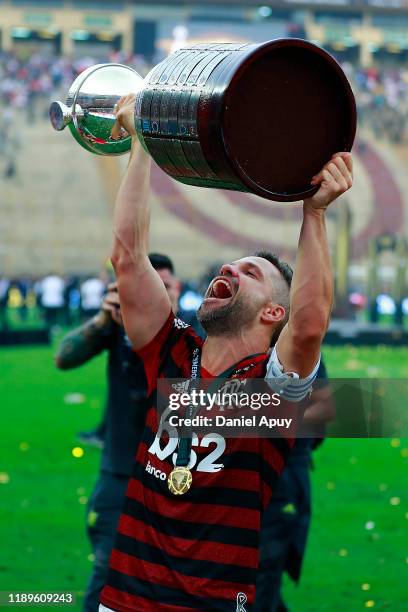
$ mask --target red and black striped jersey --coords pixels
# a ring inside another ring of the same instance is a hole
[[[213,611],[249,611],[255,597],[255,582],[258,563],[258,540],[262,511],[269,500],[276,480],[284,466],[292,442],[286,439],[249,438],[229,439],[217,434],[192,437],[193,485],[185,495],[175,496],[168,489],[167,478],[174,466],[178,442],[177,438],[167,435],[161,424],[156,407],[157,378],[190,378],[194,348],[201,347],[203,342],[188,325],[170,315],[166,323],[151,343],[137,352],[144,361],[151,407],[147,413],[146,429],[137,451],[134,469],[129,484],[112,555],[107,583],[100,596],[103,605],[116,611],[156,612],[160,610],[173,612],[197,610]],[[268,356],[260,353],[242,360],[234,366],[234,376],[245,378],[264,378]],[[202,378],[211,378],[209,372],[201,371]]]

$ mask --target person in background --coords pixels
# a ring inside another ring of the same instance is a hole
[[[312,463],[312,450],[321,444],[325,430],[325,425],[335,417],[335,408],[325,366],[322,359],[312,392],[302,423],[320,438],[297,438],[287,464],[279,480],[275,491],[263,517],[260,541],[260,561],[257,578],[256,598],[254,612],[287,612],[288,608],[283,601],[281,591],[283,575],[285,571],[293,581],[298,582],[300,578],[303,558],[304,557],[311,516],[311,494],[310,471]]]
[[[181,284],[174,274],[174,267],[172,261],[165,255],[153,253],[150,256],[153,262],[153,267],[158,266],[156,269],[160,271],[160,275],[166,288],[169,293],[172,304],[176,312],[180,313],[179,300],[181,289]],[[78,433],[78,439],[81,443],[98,448],[103,448],[106,428],[106,410],[102,419],[98,425],[92,430]],[[197,320],[192,317],[193,321],[198,326]]]
[[[64,293],[64,321],[65,325],[70,326],[78,322],[79,318],[80,302],[79,278],[76,276],[70,276],[66,281]]]
[[[0,328],[6,329],[8,326],[7,313],[7,309],[9,296],[10,286],[11,284],[9,279],[4,276],[0,277]]]
[[[62,340],[54,360],[58,368],[66,370],[80,366],[105,350],[109,356],[107,375],[108,379],[107,399],[103,422],[104,442],[99,475],[87,508],[87,530],[95,558],[92,572],[84,599],[84,611],[97,612],[99,605],[99,593],[105,583],[110,555],[122,506],[136,451],[144,429],[147,404],[147,389],[143,365],[132,349],[123,327],[116,282],[109,287],[100,311],[89,321],[69,334]],[[156,269],[166,288],[175,314],[177,313],[180,284],[174,273],[173,264],[167,256],[153,253],[149,255],[152,266]]]
[[[63,279],[55,273],[51,273],[37,283],[36,287],[40,302],[45,314],[45,318],[46,322],[49,327],[56,326],[59,322],[60,314],[64,306],[64,292],[65,284]]]
[[[18,280],[16,284],[20,292],[21,296],[21,304],[19,308],[19,315],[21,322],[26,323],[28,316],[28,306],[27,302],[29,294],[31,288],[31,284],[30,279],[26,277],[23,277]]]
[[[106,284],[99,278],[90,276],[80,285],[81,305],[81,311],[83,319],[88,319],[97,314],[100,309],[105,291],[106,291]]]

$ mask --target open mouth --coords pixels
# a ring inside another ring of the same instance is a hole
[[[229,280],[224,277],[218,277],[213,280],[209,288],[205,297],[208,298],[215,298],[221,300],[227,300],[233,297],[236,292],[236,288]]]

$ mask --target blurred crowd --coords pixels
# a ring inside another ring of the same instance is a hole
[[[109,284],[113,279],[109,270],[104,270],[100,275],[96,274],[63,276],[53,272],[43,277],[35,278],[28,276],[16,278],[9,278],[0,274],[0,331],[13,327],[27,324],[34,320],[39,324],[44,324],[48,327],[73,326],[87,320],[99,312],[104,297],[107,291]],[[183,283],[180,298],[180,308],[184,313],[195,312],[201,303],[202,295],[215,272],[212,266],[198,284]]]
[[[407,142],[408,98],[408,68],[379,70],[375,67],[364,69],[355,69],[350,65],[344,66],[353,85],[357,103],[359,124],[371,128],[376,138],[383,138],[395,143]]]
[[[27,56],[15,53],[0,52],[0,157],[3,161],[0,171],[4,178],[13,178],[17,173],[17,152],[23,141],[21,128],[21,117],[25,117],[25,123],[32,124],[38,121],[48,120],[49,107],[52,100],[65,98],[70,86],[76,77],[84,70],[95,63],[112,62],[122,63],[130,66],[143,75],[147,74],[149,67],[140,56],[131,56],[118,52],[113,53],[103,58],[84,57],[76,60],[71,60],[65,57],[39,54],[31,54]]]
[[[21,323],[27,322],[30,310],[36,309],[37,314],[40,313],[40,317],[50,327],[57,325],[70,325],[75,324],[92,316],[99,310],[107,285],[108,280],[95,275],[63,277],[55,273],[51,273],[41,278],[23,277],[11,279],[4,276],[0,278],[0,327],[7,328],[12,320],[11,313],[14,312]]]
[[[36,120],[45,111],[48,117],[48,107],[50,99],[62,90],[66,92],[73,81],[83,70],[96,63],[111,62],[123,63],[132,67],[144,75],[149,68],[140,56],[135,56],[118,52],[112,53],[97,61],[91,57],[85,57],[74,60],[59,56],[36,54],[31,54],[27,57],[21,54],[0,52],[0,104],[9,110],[22,109],[26,112],[29,121]]]

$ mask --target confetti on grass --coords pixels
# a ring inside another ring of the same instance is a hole
[[[82,404],[86,401],[86,397],[84,394],[78,393],[71,393],[64,396],[64,403],[69,405]]]

